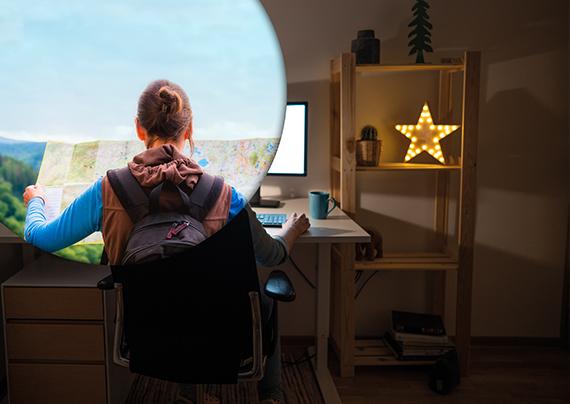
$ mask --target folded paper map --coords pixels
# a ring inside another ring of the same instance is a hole
[[[55,142],[47,143],[36,184],[44,186],[46,190],[46,213],[48,220],[54,219],[86,189],[101,176],[104,176],[109,169],[125,167],[134,156],[145,150],[141,141],[96,141],[74,144]],[[279,140],[278,138],[256,138],[236,140],[196,140],[194,151],[191,157],[208,173],[221,176],[241,193],[249,199],[256,190],[272,162]],[[94,233],[79,243],[102,243],[101,233]],[[184,153],[190,155],[189,150]]]

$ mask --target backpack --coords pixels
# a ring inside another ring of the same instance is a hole
[[[112,188],[133,223],[133,228],[129,236],[120,264],[125,265],[143,263],[170,257],[197,245],[209,237],[203,226],[202,221],[216,202],[223,188],[223,178],[203,173],[194,188],[188,194],[180,186],[169,181],[161,183],[153,188],[148,195],[127,167],[107,171],[107,177]],[[177,191],[183,203],[184,211],[160,211],[159,200],[162,192],[167,186]]]

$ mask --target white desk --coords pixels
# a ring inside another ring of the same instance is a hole
[[[331,245],[337,243],[357,243],[370,241],[370,236],[341,210],[337,208],[324,220],[310,219],[311,223],[310,229],[298,239],[297,243],[317,243],[317,283],[316,316],[316,350],[313,365],[314,372],[326,404],[342,403],[339,396],[327,366],[328,360],[328,344],[330,315]],[[286,213],[288,216],[295,212],[308,214],[308,198],[284,200],[280,208],[253,208],[258,213]],[[278,234],[282,229],[276,228],[267,228],[269,234]]]

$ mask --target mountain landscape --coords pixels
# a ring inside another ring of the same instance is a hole
[[[11,157],[27,164],[35,171],[39,171],[46,144],[46,142],[38,142],[24,141],[2,137],[0,137],[0,155]]]

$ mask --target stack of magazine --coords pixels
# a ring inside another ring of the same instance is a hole
[[[440,316],[431,314],[425,314],[396,311],[392,311],[392,329],[385,334],[386,345],[394,354],[400,360],[407,360],[411,361],[424,360],[428,361],[437,359],[446,353],[456,348],[446,334],[445,328],[442,320]]]

